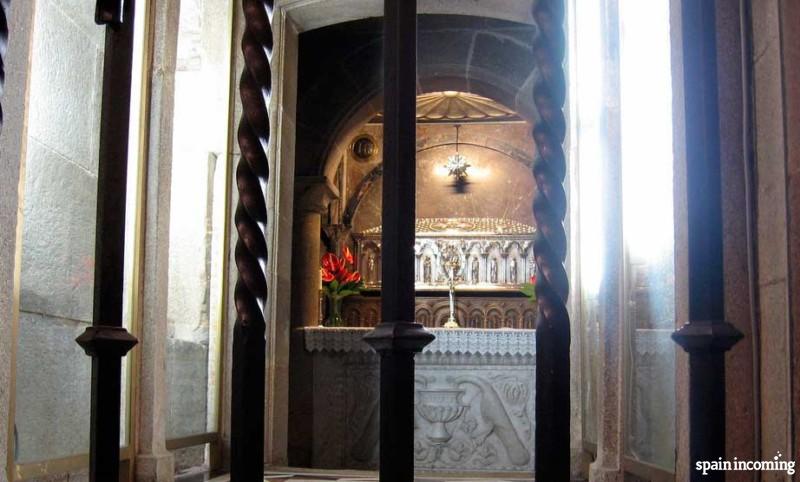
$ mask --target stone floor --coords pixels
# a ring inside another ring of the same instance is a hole
[[[265,482],[324,482],[328,481],[349,482],[377,482],[378,478],[374,472],[354,471],[340,471],[336,470],[324,471],[309,469],[293,469],[275,468],[267,470],[264,477]],[[421,475],[416,478],[416,482],[533,482],[533,479],[524,475],[516,476],[503,475],[499,477],[495,474],[487,474],[487,476],[471,475],[457,476]],[[225,482],[230,479],[226,476],[210,479],[210,482]]]

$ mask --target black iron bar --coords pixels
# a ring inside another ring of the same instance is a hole
[[[122,359],[138,340],[123,327],[123,285],[125,242],[126,196],[128,161],[129,124],[134,31],[135,0],[126,0],[119,15],[102,23],[106,28],[98,167],[93,322],[76,340],[92,358],[90,434],[90,458],[89,477],[91,482],[106,482],[119,479],[120,449],[120,411]],[[105,18],[99,14],[109,3],[100,1],[97,5],[98,19]]]
[[[743,337],[734,326],[724,321],[724,300],[719,115],[717,73],[715,2],[682,2],[682,30],[685,98],[688,230],[689,322],[673,333],[672,338],[689,353],[689,444],[691,481],[725,481],[724,471],[712,471],[705,475],[694,469],[697,461],[715,461],[725,458],[725,376],[724,353]]]
[[[416,69],[417,27],[416,0],[384,0],[384,146],[382,224],[382,262],[381,323],[364,338],[380,355],[380,482],[409,482],[413,480],[414,468],[414,356],[435,338],[422,325],[414,322],[415,290],[414,262],[416,171],[415,153],[416,135]]]
[[[0,96],[2,96],[5,85],[5,61],[8,45],[8,37],[9,33],[8,24],[8,17],[10,6],[10,0],[0,0]],[[0,132],[2,131],[3,121],[3,115],[2,104],[0,104]]]

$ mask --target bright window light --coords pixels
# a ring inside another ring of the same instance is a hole
[[[673,175],[672,98],[669,23],[669,4],[663,1],[622,0],[620,5],[621,17],[621,110],[624,230],[627,253],[635,260],[654,261],[671,252],[673,245]]]
[[[603,96],[603,59],[600,2],[584,2],[575,14],[576,28],[576,70],[573,77],[576,89],[577,124],[577,155],[580,164],[579,173],[579,193],[580,213],[579,222],[580,240],[579,244],[581,283],[584,294],[591,297],[598,294],[603,275],[604,217],[603,208],[603,163],[604,141],[602,135],[604,111]]]

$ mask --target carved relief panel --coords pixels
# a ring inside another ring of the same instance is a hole
[[[416,356],[414,457],[417,470],[436,472],[532,472],[534,464],[535,334],[532,330],[509,331],[435,329],[437,340]],[[378,358],[361,339],[366,331],[355,328],[307,328],[306,333],[306,349],[314,358],[314,437],[313,466],[320,468],[374,469],[378,463],[378,401],[379,395]]]

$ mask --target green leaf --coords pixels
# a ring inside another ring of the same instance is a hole
[[[520,288],[520,292],[529,298],[532,302],[536,302],[536,298],[535,287],[532,283],[524,283]]]

